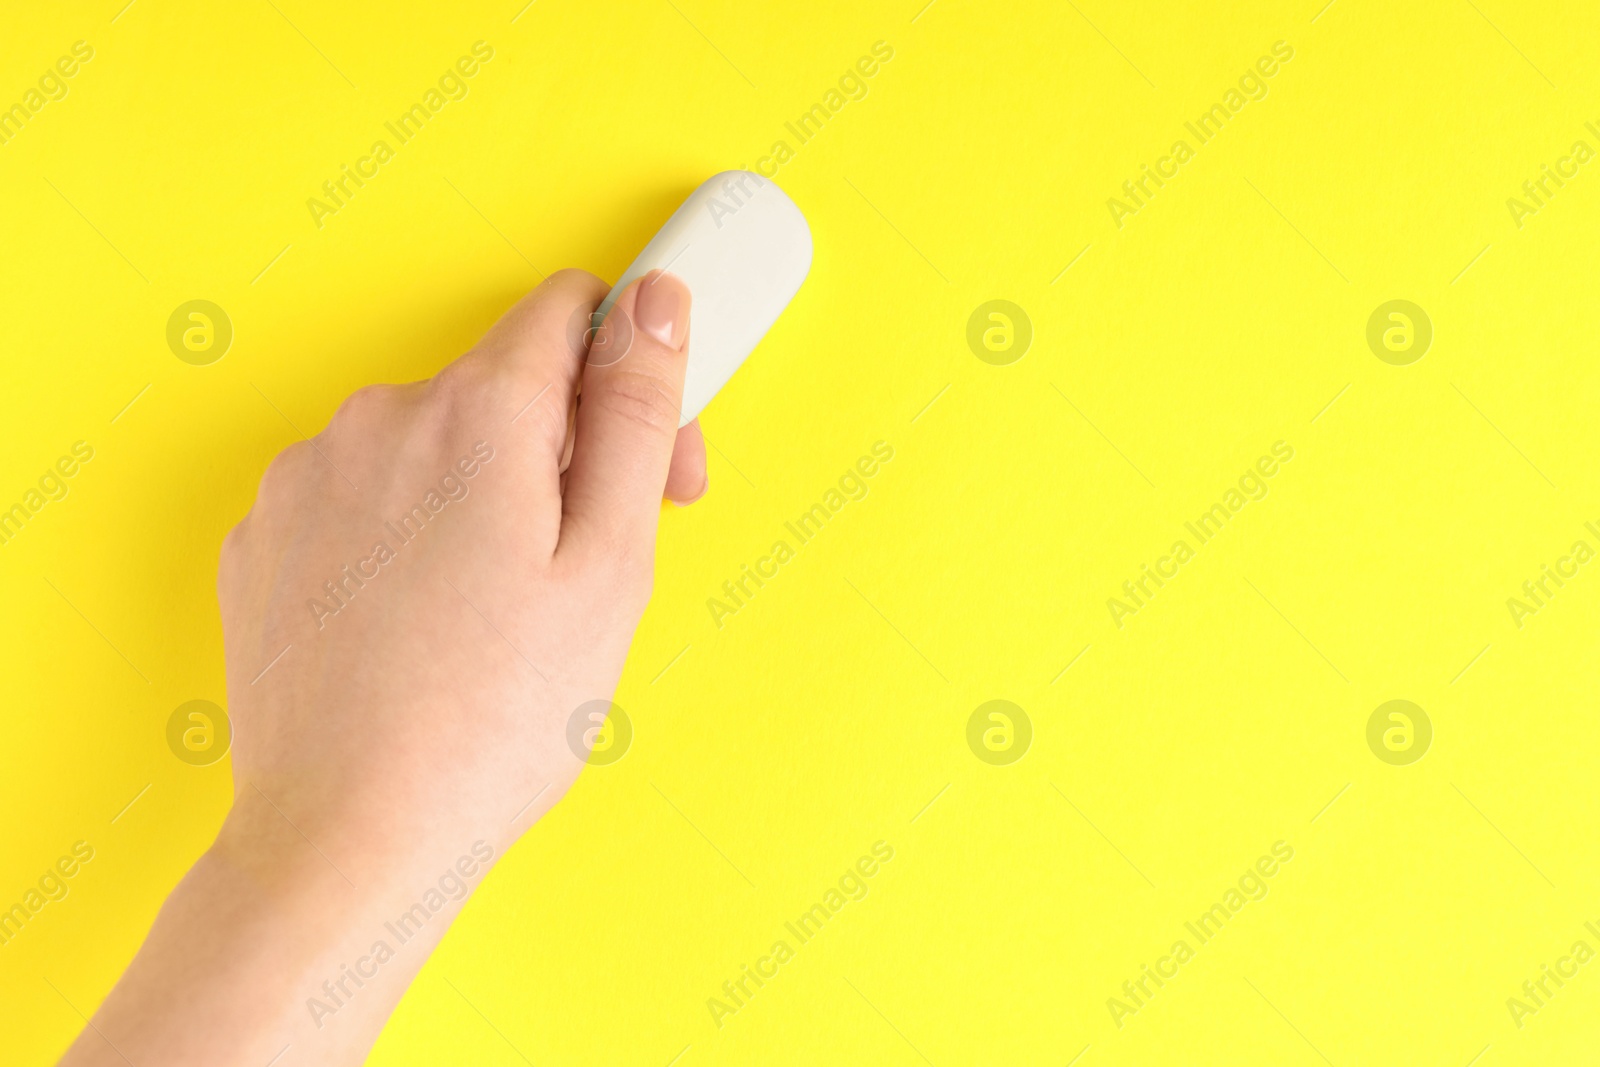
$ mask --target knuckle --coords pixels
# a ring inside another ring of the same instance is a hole
[[[263,473],[257,495],[257,508],[283,498],[293,493],[306,476],[309,458],[313,455],[312,445],[307,441],[300,441],[290,445],[272,459]]]
[[[666,390],[660,378],[646,371],[618,369],[609,374],[604,388],[596,391],[595,401],[611,416],[661,436],[675,436],[680,409]]]
[[[219,600],[226,602],[230,599],[233,589],[237,586],[245,552],[244,542],[247,535],[247,524],[250,520],[248,515],[229,530],[223,539],[219,555],[217,585]]]
[[[231,528],[225,535],[222,542],[220,552],[220,566],[227,569],[242,551],[242,543],[246,535],[245,531],[248,515]]]
[[[548,277],[546,283],[552,287],[574,283],[584,287],[606,286],[604,281],[592,273],[583,269],[570,267],[559,270]]]
[[[457,360],[441,370],[429,383],[424,400],[418,412],[422,422],[436,429],[442,429],[453,421],[476,422],[502,402],[503,396],[517,390],[508,388],[508,371],[498,361],[473,354]]]
[[[280,451],[269,463],[263,475],[263,483],[277,485],[298,475],[304,469],[305,461],[311,450],[309,443],[305,441],[297,441]]]
[[[333,419],[357,419],[379,409],[386,398],[390,386],[363,386],[351,393],[333,414]]]
[[[347,397],[324,429],[304,444],[304,453],[298,462],[309,465],[314,458],[318,467],[325,468],[332,464],[334,471],[361,467],[378,442],[408,421],[409,413],[416,405],[411,401],[417,390],[415,386],[381,384],[362,387]],[[317,475],[328,473],[320,470]]]
[[[448,399],[489,387],[495,378],[494,361],[486,358],[476,351],[455,360],[438,371],[429,382],[428,395]]]
[[[317,435],[318,440],[342,440],[364,434],[392,420],[402,404],[402,399],[406,394],[406,386],[364,386],[345,398],[328,423],[328,429]]]

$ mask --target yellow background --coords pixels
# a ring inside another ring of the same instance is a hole
[[[778,180],[809,217],[817,249],[810,279],[772,334],[705,414],[712,492],[698,507],[664,513],[657,589],[618,695],[637,732],[626,759],[591,770],[485,883],[399,1008],[372,1063],[1022,1063],[1545,1064],[1589,1062],[1600,1030],[1600,965],[1590,964],[1519,1030],[1504,1003],[1600,919],[1594,774],[1600,575],[1588,567],[1518,630],[1505,602],[1600,519],[1594,424],[1600,164],[1591,163],[1519,230],[1505,202],[1600,120],[1593,5],[1454,0],[1148,5],[960,1],[765,5],[724,0],[338,5],[107,0],[11,7],[0,35],[0,102],[11,103],[80,38],[96,55],[0,154],[5,253],[0,258],[0,497],[8,507],[77,439],[96,456],[0,553],[5,678],[0,903],[7,906],[80,838],[97,856],[0,954],[5,1063],[50,1064],[130,959],[165,894],[214,834],[230,796],[228,761],[197,770],[166,749],[166,717],[184,700],[225,700],[214,578],[220,538],[248,507],[264,464],[363,383],[424,378],[461,351],[544,272],[574,264],[613,278],[700,179],[792,144]],[[1279,439],[1296,457],[1146,608],[1116,628],[1105,603]],[[870,486],[720,631],[705,604],[879,439],[896,450]],[[320,231],[304,203],[480,39],[496,58]],[[717,1028],[705,1004],[879,839],[896,858],[742,1010]],[[1119,1030],[1105,1004],[1279,839],[1296,852],[1254,901]],[[1105,203],[1281,39],[1295,54],[1224,131],[1119,230]],[[168,314],[196,297],[225,307],[237,336],[221,362],[194,368],[166,348]],[[1394,368],[1367,349],[1367,316],[1395,297],[1425,308],[1436,336],[1421,362]],[[1420,763],[1387,766],[1364,740],[1372,709],[1399,697],[1425,708],[1436,736]],[[1021,762],[994,768],[967,749],[967,717],[996,697],[1025,708],[1035,737]],[[991,298],[1026,308],[1035,340],[1020,362],[991,367],[966,346],[967,317]],[[784,130],[880,39],[895,55],[808,145]]]

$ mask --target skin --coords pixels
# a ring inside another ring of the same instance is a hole
[[[561,271],[520,302],[472,349],[424,383],[368,387],[351,396],[317,438],[288,447],[265,471],[253,509],[224,540],[218,577],[233,744],[234,804],[215,841],[168,898],[139,954],[62,1061],[62,1065],[235,1065],[360,1064],[416,972],[493,863],[567,791],[583,765],[567,743],[567,720],[581,704],[611,698],[651,589],[660,501],[694,501],[706,490],[704,443],[695,424],[679,429],[690,295],[679,279],[656,271],[630,286],[588,346],[569,341],[569,323],[597,306],[609,287],[584,271]],[[387,927],[442,883],[441,904],[404,943]],[[446,502],[408,542],[389,529],[432,491]],[[380,539],[394,551],[358,588],[341,570],[371,556]],[[347,596],[336,615],[323,583],[343,581]],[[379,963],[372,949],[382,939],[393,954]]]

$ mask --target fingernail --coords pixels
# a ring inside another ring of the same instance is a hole
[[[683,500],[672,500],[676,506],[685,507],[695,503],[705,495],[709,487],[708,478],[704,478],[698,491],[688,498]]]
[[[682,500],[671,497],[667,498],[679,507],[686,507],[706,495],[706,490],[710,489],[710,478],[705,475],[701,475],[701,487],[686,496]]]
[[[675,350],[681,347],[686,336],[689,323],[690,293],[682,279],[666,271],[656,270],[647,274],[640,284],[635,304],[634,319],[638,328],[661,343]]]

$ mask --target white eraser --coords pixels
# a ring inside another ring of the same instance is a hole
[[[591,320],[599,324],[628,284],[654,269],[667,270],[685,280],[691,294],[688,360],[680,426],[694,419],[730,378],[771,327],[803,283],[813,258],[810,230],[800,210],[775,183],[748,171],[721,172],[700,185],[668,220],[615,284]]]

